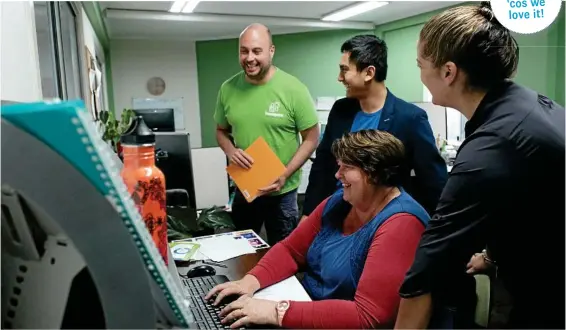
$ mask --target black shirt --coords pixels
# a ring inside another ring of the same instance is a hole
[[[475,283],[472,276],[466,274],[466,265],[473,254],[488,246],[490,257],[498,263],[498,277],[514,299],[514,308],[511,314],[512,327],[551,327],[564,328],[565,206],[565,117],[564,108],[531,90],[510,82],[506,82],[489,91],[466,126],[466,138],[460,148],[435,213],[422,238],[413,263],[400,290],[401,296],[407,298],[431,292],[434,303],[463,309],[475,307]]]

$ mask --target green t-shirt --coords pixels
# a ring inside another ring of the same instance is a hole
[[[318,123],[318,118],[313,100],[306,86],[293,76],[278,68],[272,78],[266,83],[262,85],[254,85],[247,82],[242,71],[223,83],[218,94],[214,118],[215,122],[222,127],[231,127],[234,140],[236,147],[244,150],[255,141],[261,135],[283,163],[287,165],[296,152],[300,144],[299,132],[312,127]],[[286,180],[285,186],[277,194],[281,194],[298,188],[301,177],[301,170],[299,170]]]

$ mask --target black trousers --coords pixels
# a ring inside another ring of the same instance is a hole
[[[299,214],[297,200],[297,191],[296,189],[280,195],[273,196],[269,195],[256,198],[253,202],[248,203],[237,188],[232,206],[232,218],[237,230],[253,229],[258,235],[264,222],[266,229],[268,244],[272,246],[285,238],[296,228],[299,218]]]

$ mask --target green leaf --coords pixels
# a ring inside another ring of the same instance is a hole
[[[108,142],[113,142],[113,146],[116,152],[116,145],[120,140],[121,136],[126,133],[130,128],[135,118],[135,112],[131,109],[123,109],[121,114],[119,120],[118,120],[113,112],[106,111],[102,111],[100,118],[104,128],[103,139]]]
[[[104,110],[99,113],[99,115],[100,121],[104,124],[106,124],[108,122],[109,116],[109,111]]]

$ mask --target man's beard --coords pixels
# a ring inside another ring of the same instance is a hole
[[[268,73],[271,66],[271,63],[269,63],[264,66],[265,67],[260,67],[260,69],[258,73],[254,75],[248,75],[245,68],[245,63],[244,66],[244,72],[248,78],[252,80],[259,81],[263,79],[267,74]]]

